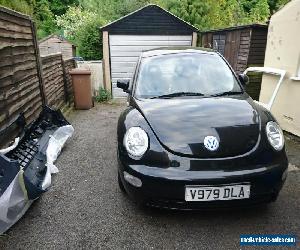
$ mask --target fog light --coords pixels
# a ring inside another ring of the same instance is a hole
[[[140,187],[142,186],[142,182],[139,178],[135,177],[132,175],[131,175],[125,171],[124,172],[124,177],[127,182],[136,187]]]
[[[283,173],[282,175],[282,179],[283,181],[287,178],[288,170],[287,168]]]

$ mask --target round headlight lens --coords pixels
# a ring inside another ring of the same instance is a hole
[[[277,123],[273,121],[271,121],[267,123],[266,127],[266,131],[268,139],[271,145],[275,150],[279,151],[283,148],[284,144],[284,138],[283,133],[281,129]]]
[[[130,156],[134,158],[138,158],[142,156],[146,152],[148,148],[149,140],[147,134],[144,130],[139,127],[132,127],[127,130],[127,131],[124,137],[124,145],[126,149]]]

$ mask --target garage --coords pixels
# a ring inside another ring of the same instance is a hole
[[[104,83],[106,90],[112,92],[113,97],[116,98],[127,96],[121,90],[116,87],[117,80],[128,79],[132,78],[133,72],[141,52],[144,51],[161,47],[179,46],[196,46],[197,40],[197,29],[159,6],[150,4],[101,28],[103,35],[103,56],[104,78]]]

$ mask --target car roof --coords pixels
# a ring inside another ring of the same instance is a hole
[[[215,54],[217,53],[213,50],[208,48],[196,47],[161,47],[163,48],[158,48],[145,51],[142,52],[142,56],[143,58],[148,57],[163,55],[173,54],[188,53],[207,54]]]

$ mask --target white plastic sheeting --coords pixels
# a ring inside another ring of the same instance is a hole
[[[21,218],[30,206],[33,201],[28,199],[27,193],[24,182],[23,175],[23,171],[21,167],[19,172],[2,195],[1,194],[0,201],[0,234],[2,234]],[[45,177],[41,187],[45,190],[51,185],[51,174],[59,172],[58,171],[57,167],[53,164],[59,155],[66,141],[73,135],[74,129],[71,125],[67,125],[59,128],[50,136],[46,153],[47,159],[47,169]],[[13,149],[14,145],[9,148],[3,150],[3,152],[7,152]],[[19,140],[15,140],[15,144],[18,144]]]
[[[45,178],[42,184],[42,189],[45,190],[51,185],[51,174],[56,173],[58,172],[58,168],[53,164],[59,155],[65,143],[72,135],[74,131],[74,129],[71,125],[67,125],[59,128],[58,128],[50,138],[46,152],[47,160],[47,164],[46,162],[47,169],[46,173]]]
[[[16,222],[20,219],[30,206],[33,201],[27,199],[27,194],[24,188],[23,176],[23,172],[21,169],[9,186],[5,191],[0,198],[0,234],[2,234]]]

